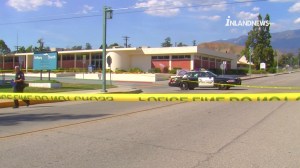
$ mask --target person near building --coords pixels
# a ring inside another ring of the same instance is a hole
[[[25,82],[25,76],[23,72],[21,70],[19,66],[15,66],[15,78],[13,82],[12,81],[13,85],[13,92],[18,93],[23,93],[23,91],[26,85]],[[14,104],[13,108],[18,108],[19,106],[19,101],[16,99],[14,99]],[[30,106],[30,101],[28,100],[23,100],[28,108],[29,104]]]

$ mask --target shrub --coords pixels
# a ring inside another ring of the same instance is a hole
[[[172,74],[176,74],[177,70],[176,69],[172,69],[168,71],[170,72],[168,73]]]
[[[108,72],[114,72],[110,69],[106,69],[106,72],[110,73]]]
[[[168,71],[168,73],[172,74],[176,74],[177,70],[181,70],[183,68],[178,67],[174,67],[174,68]]]
[[[132,73],[144,73],[142,72],[144,71],[139,68],[136,67],[134,68],[129,69],[129,72]]]
[[[270,73],[276,73],[277,72],[276,67],[270,67],[272,68],[268,68],[267,71]]]
[[[126,70],[116,68],[115,73],[121,73],[128,72]]]
[[[153,68],[148,71],[150,73],[161,73],[161,69],[159,68]]]
[[[168,67],[164,67],[163,69],[163,73],[168,73],[169,69]]]

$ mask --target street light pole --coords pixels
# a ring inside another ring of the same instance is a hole
[[[277,63],[276,68],[276,73],[278,73],[278,68],[279,70],[278,64],[278,60],[279,62],[278,57],[279,57],[277,51],[276,52]]]
[[[103,37],[102,50],[103,48],[102,53],[102,90],[103,92],[107,92],[106,87],[106,25],[107,19],[111,19],[112,17],[112,12],[111,8],[109,8],[105,6],[103,8]]]
[[[249,74],[251,77],[251,61],[253,60],[251,60],[253,49],[251,46],[249,49],[249,54],[250,52],[249,57]]]

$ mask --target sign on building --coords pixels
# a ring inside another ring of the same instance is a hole
[[[58,53],[56,52],[36,52],[38,53],[34,53],[33,58],[33,69],[36,70],[53,70],[57,69],[57,61]]]

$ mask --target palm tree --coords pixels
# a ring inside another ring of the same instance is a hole
[[[39,39],[38,39],[37,43],[39,43],[39,48],[38,49],[39,51],[43,51],[44,46],[44,42],[42,38],[41,38]]]

